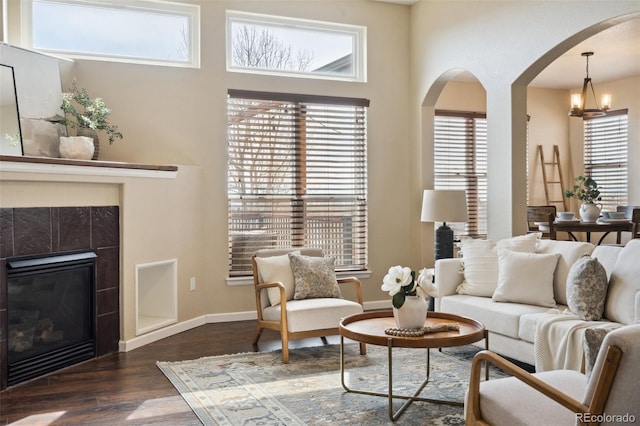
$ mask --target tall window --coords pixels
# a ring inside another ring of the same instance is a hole
[[[468,112],[436,110],[435,119],[434,152],[434,189],[465,190],[467,195],[467,204],[469,219],[467,223],[449,224],[454,230],[456,236],[464,235],[476,237],[485,237],[487,232],[487,147],[486,114]]]
[[[37,50],[67,55],[74,58],[188,67],[199,67],[199,23],[200,5],[153,0],[30,0],[25,0],[22,17],[24,45]]]
[[[584,162],[585,174],[593,178],[598,184],[602,198],[601,202],[605,210],[615,211],[617,206],[627,204],[628,190],[627,182],[628,150],[628,109],[608,112],[606,116],[588,119],[584,119]]]
[[[336,270],[365,270],[367,263],[367,182],[366,151],[366,109],[370,101],[363,99],[340,98],[229,90],[228,103],[228,204],[229,272],[231,276],[251,275],[251,257],[256,250],[263,248],[306,247],[321,247],[328,256],[336,257]]]

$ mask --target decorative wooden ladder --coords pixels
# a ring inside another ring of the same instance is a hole
[[[568,211],[567,199],[564,195],[564,185],[558,145],[553,146],[553,160],[549,162],[545,162],[543,147],[542,145],[537,145],[537,150],[540,167],[541,165],[546,201],[547,205],[557,205],[558,211]],[[562,210],[558,209],[560,204],[562,206]],[[549,180],[549,176],[553,178],[555,180]],[[549,167],[553,168],[550,170],[546,169]],[[559,199],[555,199],[558,197],[559,192]]]

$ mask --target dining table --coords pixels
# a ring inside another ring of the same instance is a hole
[[[595,222],[583,222],[579,220],[562,220],[558,219],[552,224],[556,232],[567,232],[574,241],[578,241],[574,233],[583,231],[586,235],[586,241],[591,243],[591,233],[603,233],[597,244],[600,245],[608,234],[612,232],[616,232],[616,244],[621,244],[621,232],[632,232],[632,223],[629,219],[610,220],[599,219]]]

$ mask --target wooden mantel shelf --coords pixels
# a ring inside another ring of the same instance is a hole
[[[168,171],[177,171],[178,167],[174,165],[149,165],[132,163],[118,162],[113,162],[86,160],[78,160],[58,158],[19,156],[0,155],[0,161],[5,162],[5,161],[27,163],[52,164],[81,166],[100,167],[113,168],[134,169],[145,170]]]
[[[67,174],[124,176],[145,177],[175,178],[178,170],[178,166],[172,165],[154,165],[105,161],[79,160],[56,158],[40,157],[0,155],[0,172],[52,173]]]

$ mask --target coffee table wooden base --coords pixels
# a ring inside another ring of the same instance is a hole
[[[348,392],[374,396],[386,397],[388,401],[388,412],[390,420],[396,421],[414,401],[418,401],[459,406],[463,406],[463,402],[439,399],[425,398],[419,396],[430,381],[430,350],[437,347],[458,346],[457,339],[453,337],[443,342],[441,338],[421,337],[423,338],[409,337],[389,336],[384,339],[384,329],[382,329],[382,336],[378,330],[371,334],[349,327],[349,325],[359,321],[371,320],[374,329],[384,325],[388,320],[380,319],[389,317],[393,320],[392,313],[384,312],[385,311],[353,315],[342,320],[340,324],[340,370],[342,387]],[[388,364],[388,388],[387,393],[375,392],[359,389],[350,388],[345,382],[345,364],[344,341],[345,336],[351,339],[366,343],[380,345],[386,340]],[[427,348],[425,379],[412,395],[405,395],[393,394],[393,347]],[[470,340],[469,344],[485,338],[485,348],[488,348],[487,334],[482,324],[466,318],[430,312],[427,317],[437,315],[445,321],[454,321],[458,319],[471,324],[471,330],[467,323],[458,335],[465,340]],[[401,399],[406,400],[398,410],[394,411],[393,399]],[[433,346],[436,342],[442,345]],[[486,373],[488,379],[488,366]]]

